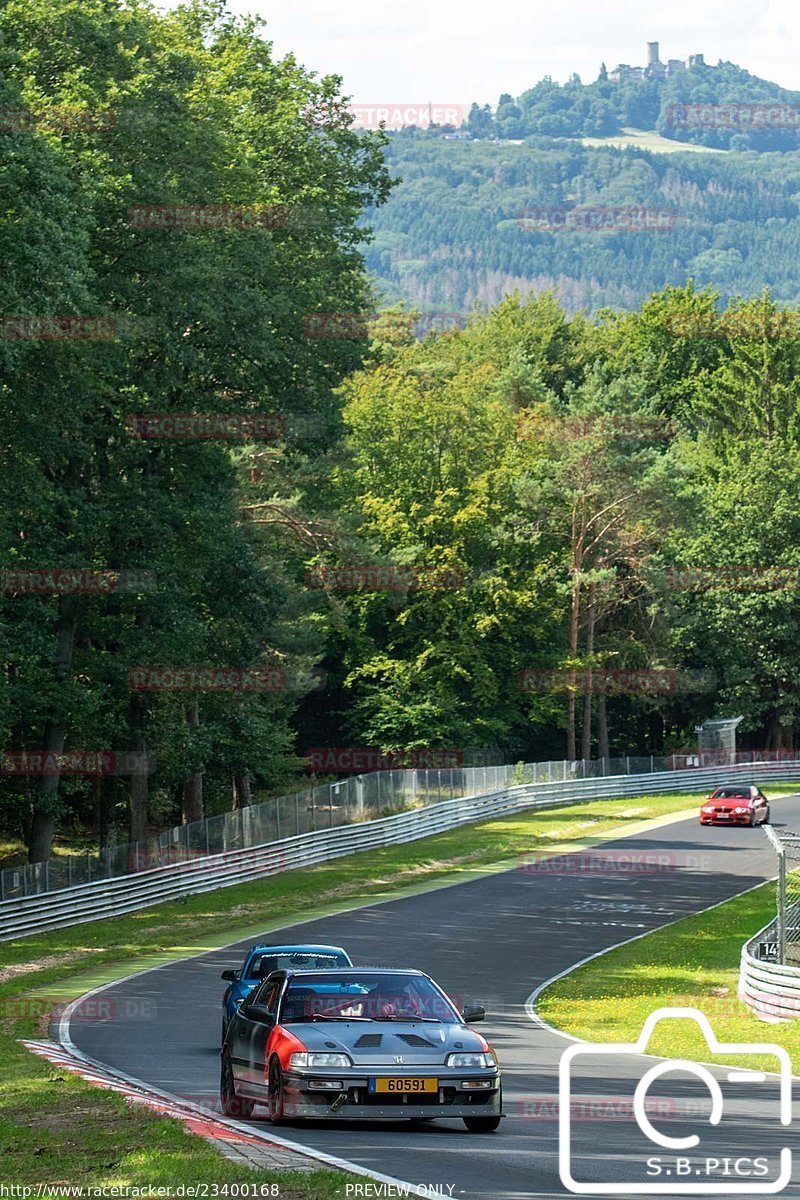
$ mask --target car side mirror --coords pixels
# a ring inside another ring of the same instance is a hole
[[[484,1006],[479,1004],[465,1006],[462,1012],[463,1020],[467,1023],[473,1023],[484,1020],[486,1016],[486,1011]]]
[[[275,1014],[264,1005],[252,1004],[243,1004],[239,1010],[246,1019],[259,1023],[266,1024],[274,1024],[275,1020]]]
[[[222,980],[229,982],[236,982],[239,978],[239,972],[235,970],[229,969],[222,972],[221,976]]]

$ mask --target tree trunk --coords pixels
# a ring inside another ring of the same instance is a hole
[[[115,852],[117,843],[116,807],[118,782],[116,776],[104,776],[99,779],[98,796],[98,815],[99,847],[101,862],[108,863],[110,868],[114,867]],[[108,874],[115,874],[114,870],[110,869]]]
[[[232,811],[238,811],[252,804],[252,799],[249,775],[246,771],[233,776],[232,785]]]
[[[202,772],[196,770],[184,782],[182,792],[182,820],[184,824],[201,821],[204,815]],[[199,712],[197,699],[195,696],[186,711],[186,719],[188,724],[193,727],[199,727]]]
[[[130,778],[129,812],[130,816],[130,841],[134,843],[146,840],[148,833],[147,813],[149,794],[149,783],[146,769],[134,771]],[[130,744],[133,753],[144,757],[146,753],[145,723],[146,719],[146,702],[142,695],[134,693],[131,697],[129,712]]]
[[[33,806],[28,847],[28,855],[30,863],[47,861],[50,857],[57,809],[60,773],[57,768],[41,776]],[[78,615],[78,604],[75,596],[61,595],[59,599],[59,613],[56,626],[57,636],[57,645],[54,675],[58,682],[65,682],[70,675]],[[63,753],[65,733],[65,720],[63,712],[55,711],[45,725],[41,749],[44,755]]]
[[[572,561],[572,585],[570,631],[570,656],[573,666],[577,658],[580,615],[580,574],[583,558],[583,549],[586,533],[586,512],[585,499],[582,495],[580,500],[573,503],[571,537]],[[575,691],[572,687],[568,690],[567,703],[567,759],[573,762],[576,757],[576,708]]]
[[[766,732],[766,744],[765,749],[773,750],[777,750],[781,749],[781,736],[782,728],[779,721],[779,712],[776,707],[771,710]]]
[[[610,759],[607,717],[606,696],[602,692],[598,695],[597,712],[598,752],[600,757],[607,760]]]
[[[587,683],[583,706],[583,718],[581,758],[588,761],[591,757],[592,723],[592,693],[591,684],[592,676],[591,665],[589,665],[586,674]],[[595,621],[596,612],[595,599],[596,587],[592,584],[589,591],[589,601],[587,623],[586,653],[590,664],[594,649]]]

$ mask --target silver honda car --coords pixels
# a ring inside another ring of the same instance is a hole
[[[230,1021],[221,1056],[221,1104],[227,1116],[250,1118],[257,1103],[267,1107],[272,1122],[301,1119],[429,1120],[435,1118],[461,1118],[470,1132],[494,1132],[502,1118],[501,1076],[495,1051],[468,1024],[485,1018],[483,1006],[466,1007],[462,1014],[430,977],[416,970],[333,968],[324,970],[274,971],[244,1002]]]

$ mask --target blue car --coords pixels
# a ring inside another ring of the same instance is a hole
[[[241,970],[224,970],[221,978],[228,983],[222,1002],[222,1042],[224,1043],[229,1022],[240,1005],[259,983],[275,970],[316,970],[329,968],[352,967],[353,963],[347,953],[339,947],[313,944],[257,944],[248,950]]]

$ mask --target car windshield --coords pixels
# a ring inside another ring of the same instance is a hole
[[[750,790],[747,788],[719,788],[714,794],[714,799],[750,799]]]
[[[284,1023],[321,1020],[402,1021],[451,1021],[460,1019],[456,1010],[432,982],[425,977],[402,974],[342,975],[305,976],[291,982],[283,1000],[281,1019]]]
[[[333,968],[346,965],[346,961],[342,955],[311,952],[286,952],[260,955],[252,959],[247,970],[247,978],[264,979],[275,970],[286,969],[293,970],[323,968]]]

